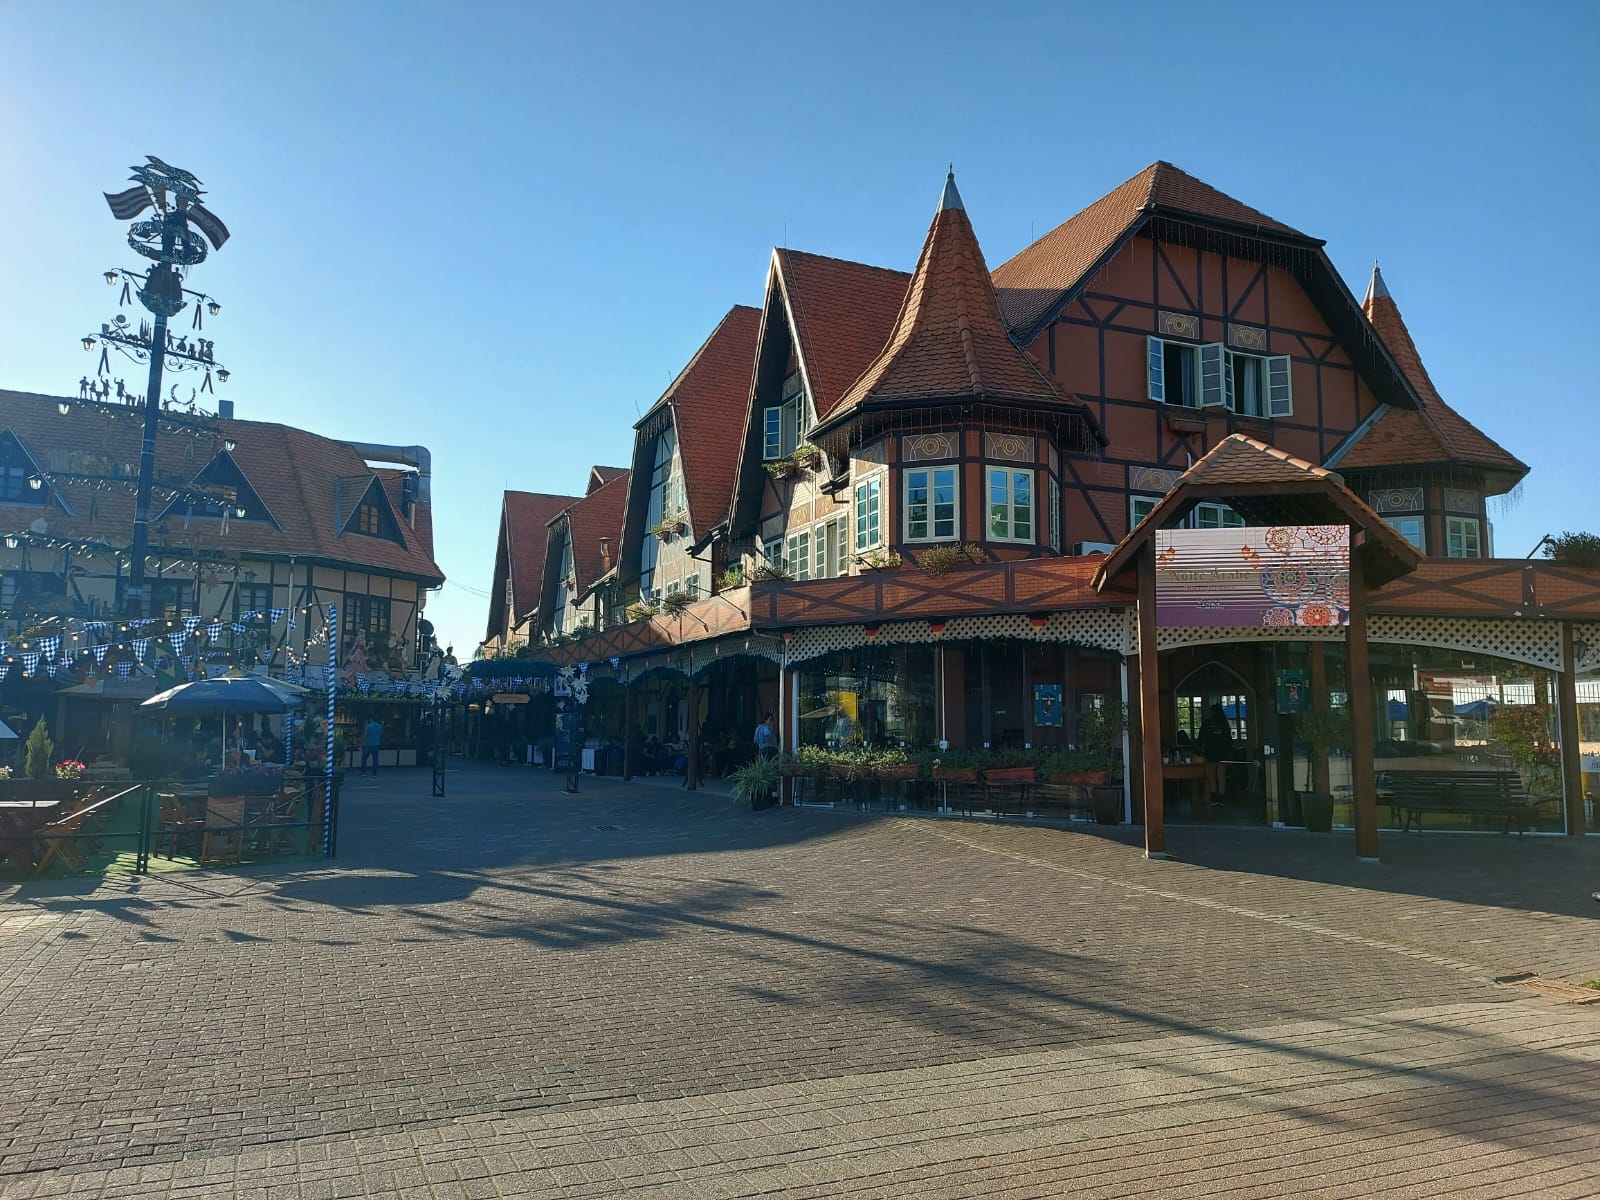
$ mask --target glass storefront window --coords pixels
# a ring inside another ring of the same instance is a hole
[[[931,647],[870,647],[834,653],[799,668],[799,744],[845,750],[856,746],[887,746],[930,747],[937,741],[935,653]]]

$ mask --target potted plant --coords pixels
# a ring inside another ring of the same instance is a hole
[[[681,590],[668,593],[661,602],[661,611],[667,615],[674,616],[680,615],[695,599],[694,593]]]
[[[1116,824],[1122,820],[1124,800],[1122,786],[1112,781],[1118,762],[1117,757],[1126,723],[1126,709],[1124,705],[1102,703],[1101,707],[1086,709],[1079,714],[1077,722],[1078,748],[1085,754],[1090,770],[1104,772],[1101,782],[1089,784],[1089,800],[1096,822],[1100,824]]]
[[[628,623],[646,621],[657,615],[658,609],[653,603],[637,602],[628,606],[625,613]]]
[[[775,793],[783,778],[783,769],[777,758],[762,755],[733,770],[729,776],[732,794],[737,802],[747,802],[753,810],[763,809],[776,803]]]
[[[801,469],[812,469],[819,465],[821,460],[821,453],[818,447],[808,443],[800,443],[793,453],[792,458],[796,466]]]
[[[949,544],[932,546],[920,552],[917,558],[917,566],[926,574],[933,576],[940,576],[946,573],[959,562],[966,561],[966,553],[960,545]]]
[[[766,472],[775,480],[785,479],[794,475],[797,470],[797,463],[791,458],[784,458],[763,463]]]
[[[864,570],[878,570],[898,568],[904,563],[902,557],[897,551],[874,549],[857,558],[858,565]]]
[[[1347,710],[1327,708],[1313,708],[1295,717],[1296,735],[1313,747],[1307,763],[1307,788],[1298,795],[1304,826],[1308,832],[1331,832],[1335,799],[1329,794],[1312,790],[1316,755],[1338,749],[1348,751],[1352,744],[1350,723]]]
[[[742,587],[745,582],[745,573],[742,565],[735,564],[728,567],[724,570],[720,578],[720,589],[727,590]]]
[[[786,563],[780,560],[762,561],[756,564],[751,573],[752,582],[785,581],[793,578]]]

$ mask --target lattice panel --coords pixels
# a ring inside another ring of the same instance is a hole
[[[1188,646],[1221,643],[1285,640],[1298,641],[1344,641],[1345,632],[1342,627],[1280,627],[1251,626],[1247,627],[1182,627],[1157,629],[1157,649],[1165,650]]]
[[[835,651],[868,645],[917,644],[1003,638],[1076,644],[1126,655],[1132,644],[1132,616],[1126,609],[1106,609],[1054,613],[1043,627],[1036,629],[1024,614],[1010,614],[949,619],[941,634],[934,634],[926,621],[887,622],[879,625],[876,637],[868,639],[864,625],[857,624],[804,628],[796,631],[789,644],[788,661],[791,665]]]
[[[1374,615],[1369,620],[1369,641],[1429,646],[1487,654],[1553,670],[1561,668],[1559,625],[1554,621],[1480,620],[1458,618],[1382,616]]]
[[[1600,670],[1600,624],[1590,623],[1574,625],[1573,632],[1575,642],[1582,651],[1577,657],[1577,669],[1580,673]]]

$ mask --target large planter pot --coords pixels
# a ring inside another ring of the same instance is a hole
[[[1032,782],[1035,777],[1035,768],[1028,766],[996,768],[985,770],[984,777],[986,782],[994,784],[1011,784]]]
[[[0,782],[0,800],[4,800],[28,803],[47,803],[72,799],[84,785],[81,781],[51,778],[37,780],[15,778]]]
[[[1334,801],[1330,795],[1314,793],[1300,793],[1302,814],[1307,832],[1331,833]]]
[[[1090,804],[1096,823],[1104,825],[1112,825],[1121,823],[1124,809],[1124,798],[1121,786],[1102,784],[1091,787],[1089,795]]]
[[[1089,786],[1106,785],[1108,778],[1108,773],[1104,770],[1057,773],[1046,773],[1045,780],[1050,783]]]

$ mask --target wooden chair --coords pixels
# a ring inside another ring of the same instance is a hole
[[[202,817],[194,816],[176,793],[165,792],[158,794],[161,802],[158,843],[169,860],[179,853],[195,853],[198,849],[195,843],[195,834],[203,829],[206,822]]]
[[[217,862],[238,862],[242,856],[244,840],[244,800],[240,798],[210,798],[207,804],[200,858],[202,864]]]
[[[44,844],[44,849],[35,867],[35,876],[41,875],[54,861],[59,861],[71,872],[83,870],[86,856],[98,849],[98,840],[90,836],[93,821],[110,806],[135,789],[124,789],[112,795],[96,798],[93,791],[79,800],[73,811],[55,821],[39,827],[35,837]]]

